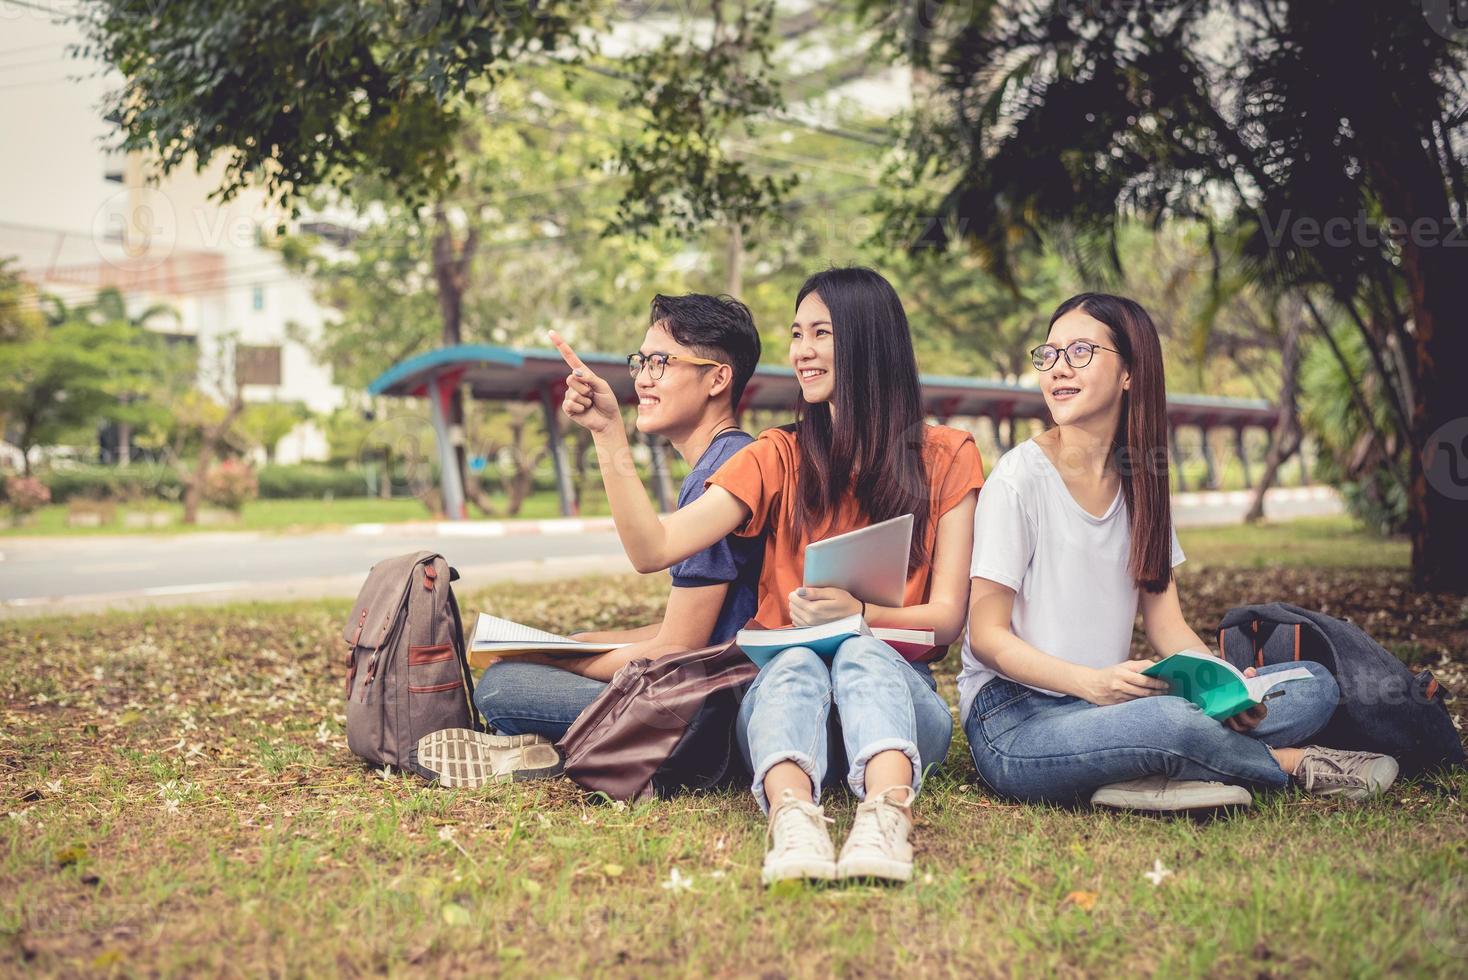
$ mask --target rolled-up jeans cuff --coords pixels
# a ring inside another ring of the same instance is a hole
[[[761,761],[756,769],[752,783],[752,791],[762,811],[768,815],[771,808],[764,787],[764,781],[771,768],[782,762],[794,762],[806,774],[812,785],[812,800],[819,804],[821,791],[821,779],[817,774],[813,760],[809,755],[796,751],[782,751],[771,754]]]
[[[849,787],[859,800],[866,800],[865,771],[870,760],[879,753],[894,750],[903,752],[908,758],[912,772],[911,788],[915,797],[920,788],[923,776],[922,764],[915,742],[902,739],[884,739],[864,747],[851,763],[847,779]]]

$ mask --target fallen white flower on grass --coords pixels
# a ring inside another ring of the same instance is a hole
[[[677,867],[671,869],[668,880],[661,883],[662,888],[673,892],[682,891],[692,891],[694,880],[691,876],[685,877]]]
[[[438,840],[448,842],[454,840],[454,827],[446,825],[439,828],[438,833]]]
[[[63,791],[63,781],[59,779],[57,780],[50,781],[45,784],[47,791],[54,795],[59,794]]]
[[[1145,872],[1144,875],[1154,886],[1159,886],[1165,878],[1173,875],[1173,871],[1165,867],[1159,858],[1154,860],[1154,866],[1152,871]]]
[[[390,765],[385,764],[380,770],[375,770],[376,775],[382,779],[390,782],[393,778],[393,771]]]
[[[331,729],[325,721],[320,722],[316,731],[316,739],[318,743],[324,744],[330,741],[332,733]]]
[[[165,798],[163,802],[164,812],[170,815],[180,815],[180,803],[178,799],[174,798]]]

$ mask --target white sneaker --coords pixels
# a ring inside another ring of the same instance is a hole
[[[1119,809],[1171,813],[1196,810],[1213,810],[1226,807],[1249,806],[1252,802],[1252,795],[1247,788],[1213,781],[1172,779],[1162,774],[1158,774],[1101,786],[1091,797],[1091,805]]]
[[[445,729],[422,737],[410,754],[410,766],[416,765],[427,779],[436,779],[444,787],[476,788],[498,781],[519,781],[557,776],[563,771],[562,761],[552,741],[537,735],[499,735],[464,729]]]
[[[835,822],[824,816],[823,807],[798,799],[790,789],[785,789],[771,814],[767,831],[767,849],[763,866],[762,878],[765,885],[793,879],[832,880],[835,876],[834,847],[826,825]]]
[[[840,878],[875,878],[903,882],[910,881],[913,871],[913,850],[908,839],[912,827],[911,806],[912,791],[910,787],[894,786],[858,805],[852,828],[842,849],[836,871]],[[904,795],[907,799],[901,803],[893,799],[894,794]]]
[[[1359,801],[1381,793],[1392,784],[1398,773],[1398,762],[1390,756],[1362,751],[1343,750],[1311,745],[1304,747],[1304,755],[1290,779],[1307,794],[1326,797],[1339,797],[1346,800]]]

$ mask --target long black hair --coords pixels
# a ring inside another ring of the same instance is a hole
[[[926,533],[930,519],[930,494],[923,451],[926,431],[917,366],[908,321],[899,297],[885,278],[869,268],[850,267],[826,270],[809,277],[798,292],[796,307],[814,292],[830,311],[834,348],[834,385],[831,403],[797,403],[796,433],[800,451],[798,478],[799,498],[794,511],[795,541],[806,535],[814,541],[835,515],[845,494],[852,493],[864,518],[873,524],[912,512],[914,522],[909,571],[929,560]]]
[[[1130,374],[1131,387],[1121,394],[1121,413],[1112,441],[1111,458],[1119,474],[1131,532],[1128,571],[1139,587],[1150,593],[1164,592],[1172,579],[1171,547],[1172,529],[1168,472],[1166,394],[1162,352],[1156,328],[1146,309],[1130,299],[1104,293],[1082,293],[1062,302],[1050,319],[1050,327],[1066,313],[1078,309],[1107,326],[1117,349]]]

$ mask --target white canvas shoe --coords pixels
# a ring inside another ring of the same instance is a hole
[[[894,786],[858,805],[854,822],[837,863],[837,875],[841,878],[872,878],[903,882],[910,881],[913,873],[913,851],[909,839],[912,826],[911,807],[912,791],[910,787]],[[894,795],[906,796],[904,802],[896,802]]]
[[[797,799],[791,790],[785,789],[770,816],[767,832],[767,847],[762,874],[763,884],[770,885],[780,881],[796,879],[831,880],[835,877],[834,847],[826,826],[834,821],[825,817],[823,809],[813,803]]]
[[[1247,788],[1213,781],[1172,779],[1164,775],[1152,775],[1101,786],[1091,797],[1091,805],[1116,809],[1171,813],[1199,810],[1214,810],[1228,807],[1249,806],[1253,799]]]
[[[477,788],[495,781],[519,781],[557,776],[563,771],[562,761],[552,741],[537,735],[499,735],[464,729],[446,729],[423,736],[417,744],[410,760],[445,787]]]

